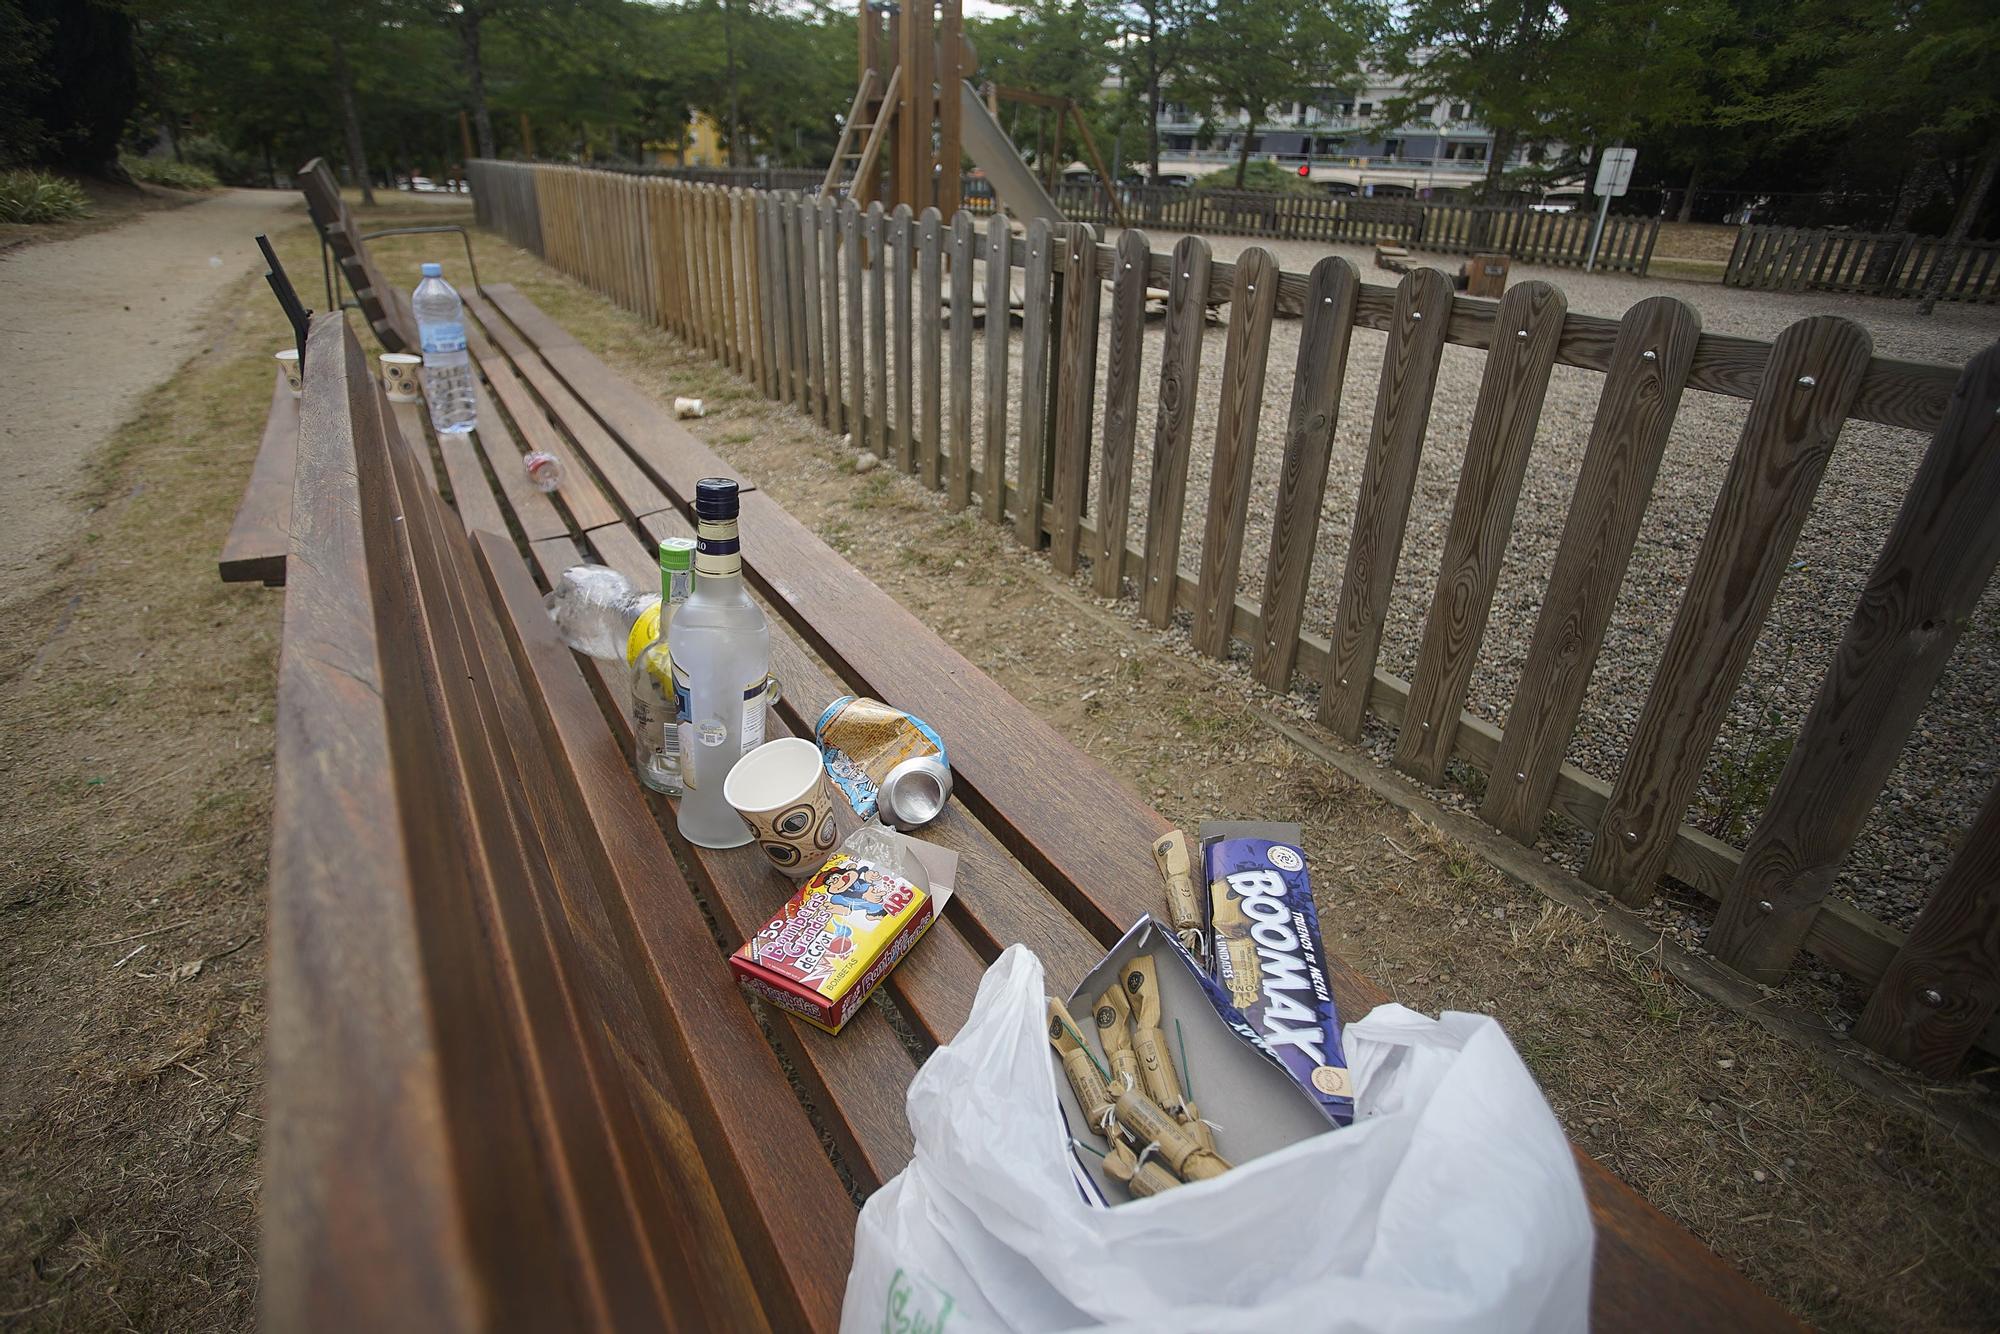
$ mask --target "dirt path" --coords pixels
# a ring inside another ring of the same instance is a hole
[[[127,225],[65,241],[22,247],[0,260],[0,352],[9,403],[0,432],[9,465],[9,484],[0,490],[0,577],[16,588],[74,536],[80,516],[74,498],[87,460],[131,414],[144,394],[178,369],[204,337],[203,311],[226,287],[261,264],[252,237],[292,223],[304,210],[292,192],[230,190],[187,207],[143,215]]]

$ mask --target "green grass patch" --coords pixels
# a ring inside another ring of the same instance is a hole
[[[184,162],[122,155],[119,163],[135,180],[181,190],[209,190],[219,188],[221,183],[215,174],[207,168]]]
[[[90,214],[90,201],[80,186],[70,180],[39,170],[17,169],[0,173],[0,222],[23,224],[56,223],[84,218]]]

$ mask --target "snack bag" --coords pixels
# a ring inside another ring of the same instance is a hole
[[[1327,976],[1311,886],[1296,826],[1234,824],[1204,827],[1202,844],[1210,973],[1231,1007],[1240,1012],[1255,1036],[1320,1103],[1329,1117],[1344,1125],[1353,1119],[1353,1091],[1342,1046],[1340,1020]]]
[[[934,756],[946,761],[944,744],[935,730],[922,720],[874,699],[843,696],[830,704],[815,723],[814,734],[825,755],[826,769],[856,814],[864,821],[876,818],[879,789],[894,768],[914,758]]]

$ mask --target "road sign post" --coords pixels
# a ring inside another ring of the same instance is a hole
[[[1586,263],[1586,273],[1592,271],[1606,221],[1610,198],[1627,194],[1638,150],[1623,147],[1622,141],[1600,154],[1594,186],[1600,200],[1597,217],[1593,227]]]

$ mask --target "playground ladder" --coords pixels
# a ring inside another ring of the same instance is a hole
[[[855,181],[867,178],[875,168],[893,114],[894,100],[898,92],[903,70],[899,66],[892,71],[887,85],[877,99],[873,92],[878,76],[872,68],[864,72],[822,185],[820,198],[835,199]],[[872,102],[876,106],[875,119],[868,124],[861,120]],[[858,150],[852,148],[857,134],[866,130],[867,138]],[[843,176],[842,167],[850,164],[850,170]]]

